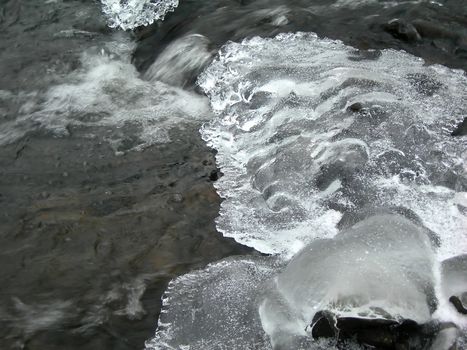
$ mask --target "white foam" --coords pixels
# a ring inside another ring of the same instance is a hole
[[[27,304],[15,297],[13,299],[15,307],[15,312],[14,316],[7,317],[7,320],[14,323],[17,328],[22,330],[24,336],[29,336],[39,331],[51,329],[66,322],[70,318],[69,314],[73,305],[71,302],[58,300],[47,304]]]
[[[173,41],[158,57],[145,73],[145,78],[152,81],[160,81],[175,86],[184,86],[188,83],[192,83],[205,66],[208,64],[212,57],[212,54],[208,48],[209,40],[204,36],[196,34],[190,34]]]
[[[119,27],[125,30],[134,28],[140,26],[146,26],[158,20],[163,20],[167,13],[174,10],[179,5],[179,0],[101,0],[103,12],[107,16],[110,27],[114,28]]]
[[[140,150],[151,145],[170,141],[169,132],[172,128],[183,123],[199,122],[210,117],[209,107],[206,98],[156,80],[148,81],[143,79],[132,64],[130,58],[135,44],[124,36],[117,36],[113,42],[106,43],[102,50],[89,49],[81,55],[81,68],[60,79],[60,83],[51,87],[44,93],[37,93],[16,97],[22,99],[23,105],[17,118],[4,124],[0,133],[0,144],[10,143],[30,132],[41,129],[59,136],[67,136],[73,128],[83,129],[86,137],[94,138],[98,137],[110,143],[117,153],[132,150]]]

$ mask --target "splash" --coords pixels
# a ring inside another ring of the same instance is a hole
[[[58,83],[44,92],[37,92],[24,95],[5,92],[0,98],[9,101],[16,101],[21,105],[16,119],[4,122],[0,134],[0,144],[8,144],[30,133],[39,132],[51,134],[57,137],[66,137],[73,134],[88,138],[99,138],[110,144],[116,154],[133,150],[139,151],[151,145],[171,142],[170,132],[175,126],[205,120],[211,115],[207,101],[204,97],[167,84],[155,79],[148,81],[142,78],[130,61],[134,45],[128,38],[117,36],[115,40],[85,51],[80,57],[80,67],[60,79]]]

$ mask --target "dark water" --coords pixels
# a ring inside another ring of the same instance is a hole
[[[133,123],[96,123],[115,111],[106,105],[102,110],[71,108],[67,105],[49,108],[51,99],[47,92],[53,85],[63,90],[89,69],[82,57],[83,52],[99,53],[110,49],[105,44],[111,41],[137,41],[131,49],[132,61],[121,67],[123,73],[133,64],[143,74],[170,44],[188,34],[204,34],[203,50],[209,58],[228,40],[236,41],[254,35],[273,36],[281,32],[312,31],[323,37],[335,38],[360,49],[397,48],[423,58],[428,63],[438,63],[454,68],[467,69],[467,5],[465,1],[407,2],[376,1],[357,6],[336,6],[334,1],[224,0],[181,0],[180,6],[163,21],[124,35],[107,27],[98,2],[84,1],[1,0],[0,5],[0,242],[1,287],[0,292],[0,347],[6,349],[139,349],[154,334],[160,309],[160,298],[171,278],[230,255],[255,253],[217,233],[214,222],[219,210],[220,200],[212,185],[221,174],[215,164],[213,151],[204,144],[198,132],[201,121],[183,123],[169,131],[165,142],[147,142]],[[181,83],[169,65],[164,81],[192,92],[197,74],[207,61],[182,71]],[[144,88],[135,92],[135,97],[127,97],[128,93],[106,85],[102,90],[112,97],[110,104],[118,107],[118,100],[126,98],[124,105],[135,104],[128,112],[142,109]],[[50,126],[41,117],[57,116],[56,123]],[[176,96],[183,92],[167,89],[164,95]],[[76,105],[97,103],[79,99]]]

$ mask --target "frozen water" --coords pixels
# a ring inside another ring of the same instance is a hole
[[[337,232],[336,225],[343,212],[357,211],[364,207],[402,206],[415,212],[441,239],[440,258],[447,258],[466,250],[467,235],[465,214],[457,202],[466,192],[465,152],[467,139],[450,137],[449,132],[467,113],[467,81],[463,73],[438,66],[426,66],[422,60],[402,52],[387,50],[380,52],[362,52],[348,47],[337,41],[318,39],[314,34],[281,34],[273,39],[252,38],[241,43],[227,44],[199,80],[219,116],[202,128],[203,138],[218,151],[217,160],[225,175],[215,184],[224,200],[218,220],[218,228],[223,234],[263,252],[292,255],[313,239],[333,237]]]
[[[270,349],[272,344],[275,349],[334,349],[334,343],[313,341],[310,335],[310,325],[315,313],[322,310],[328,310],[341,317],[377,318],[398,321],[410,319],[420,323],[429,322],[436,303],[434,292],[434,251],[426,229],[399,215],[376,215],[358,223],[351,228],[341,232],[333,239],[315,240],[291,260],[284,269],[284,261],[271,258],[231,258],[178,278],[171,282],[163,301],[163,308],[156,336],[145,345],[150,349]],[[347,349],[358,348],[356,344],[348,344]],[[270,336],[271,344],[265,335],[264,331]]]
[[[256,299],[262,291],[257,287],[273,275],[277,268],[274,263],[264,258],[231,258],[220,262],[209,265],[206,269],[190,273],[180,277],[171,282],[163,300],[163,308],[159,321],[159,325],[155,338],[147,342],[146,347],[153,350],[172,349],[196,350],[219,349],[270,349],[269,342],[261,327],[261,323],[257,312]]]
[[[158,20],[163,20],[167,13],[174,10],[178,6],[179,0],[101,0],[103,12],[105,13],[108,18],[110,26],[114,28],[119,27],[125,30],[135,28],[135,27],[148,25]]]
[[[467,79],[461,72],[438,66],[426,66],[422,60],[398,51],[358,51],[335,41],[317,38],[313,33],[281,34],[273,39],[254,38],[224,46],[216,59],[199,78],[199,83],[206,93],[217,116],[205,124],[201,131],[204,139],[218,151],[217,160],[224,175],[215,185],[224,199],[217,225],[222,233],[258,250],[276,255],[259,261],[254,258],[238,258],[212,265],[206,269],[176,279],[170,285],[156,337],[146,345],[152,349],[215,349],[230,348],[261,349],[332,349],[334,344],[311,341],[309,325],[317,311],[328,310],[338,316],[399,321],[410,319],[423,324],[444,313],[447,305],[442,297],[446,278],[439,268],[441,260],[466,252],[466,138],[452,138],[450,132],[467,114]],[[457,330],[447,329],[436,345],[450,339]],[[264,332],[270,336],[271,344],[264,340]],[[248,319],[249,328],[243,328]]]
[[[410,319],[421,324],[428,322],[436,304],[434,292],[434,253],[426,231],[403,217],[395,215],[376,215],[358,223],[351,228],[341,232],[333,239],[315,240],[292,259],[283,272],[279,274],[274,283],[277,290],[271,293],[262,304],[261,311],[262,319],[274,343],[284,338],[284,334],[293,329],[301,330],[304,336],[307,328],[311,323],[316,312],[324,310],[333,312],[337,317],[350,317],[388,319],[398,321]],[[289,315],[286,319],[283,314]],[[277,300],[283,300],[280,304]]]

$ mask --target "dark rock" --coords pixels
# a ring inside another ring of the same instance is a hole
[[[401,40],[409,42],[413,42],[417,41],[421,39],[421,37],[417,30],[413,25],[402,20],[394,19],[383,25],[383,29],[394,37]]]
[[[209,176],[209,179],[214,182],[218,180],[221,176],[221,172],[217,170],[212,170]]]
[[[333,315],[329,312],[325,311],[321,311],[316,313],[312,321],[311,328],[312,337],[315,338],[321,338],[319,337],[330,338],[336,336],[336,332],[334,325]]]
[[[451,135],[454,136],[463,136],[467,135],[467,117],[465,117],[463,121],[460,123],[458,125],[454,131],[452,131]]]
[[[360,344],[374,348],[383,350],[426,349],[433,344],[451,344],[456,341],[457,328],[452,324],[440,324],[433,322],[421,325],[411,320],[398,321],[390,319],[370,319],[351,317],[339,317],[328,311],[320,311],[314,317],[311,326],[312,337],[316,339],[321,338],[336,338],[339,343],[352,339],[357,340]],[[448,350],[452,347],[441,347],[436,350],[444,349]]]
[[[466,306],[464,306],[460,298],[456,296],[451,296],[449,299],[449,300],[454,306],[458,312],[464,315],[467,315],[467,310]]]
[[[348,110],[352,112],[359,112],[363,109],[363,105],[361,103],[357,102],[355,103],[354,103],[348,107]]]

